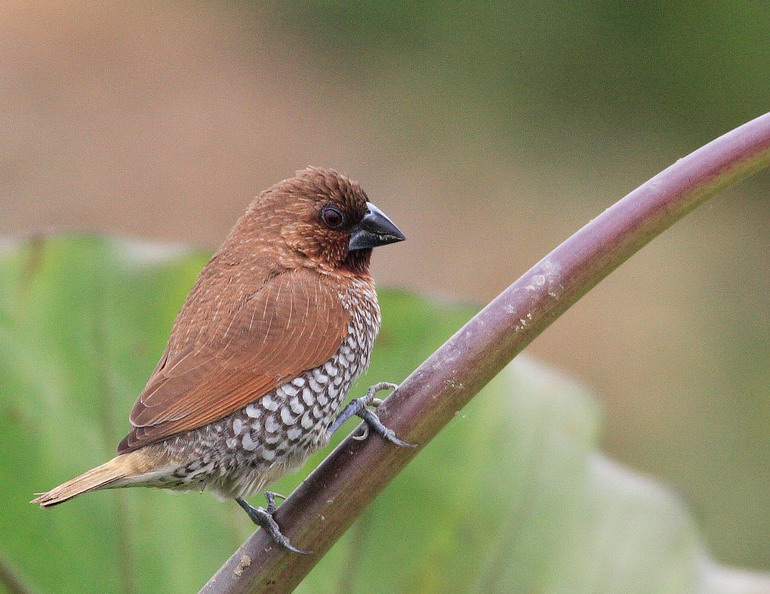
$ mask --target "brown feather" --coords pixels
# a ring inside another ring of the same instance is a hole
[[[132,430],[117,448],[121,454],[210,423],[243,408],[284,383],[327,361],[337,350],[348,331],[349,315],[340,301],[340,291],[353,278],[370,279],[367,270],[349,267],[347,246],[350,226],[366,214],[367,197],[359,185],[331,170],[309,168],[263,192],[238,221],[218,251],[205,266],[174,323],[167,348],[131,413]],[[330,230],[319,223],[320,211],[332,201],[350,216],[345,229]]]
[[[57,505],[84,493],[100,489],[125,486],[127,480],[153,471],[166,461],[149,455],[143,451],[118,456],[109,461],[78,476],[35,498],[31,503],[37,503],[44,508]]]
[[[193,321],[184,322],[201,311],[189,301],[180,313],[166,351],[131,413],[132,430],[119,446],[119,452],[124,453],[184,431],[196,428],[233,413],[302,373],[324,363],[336,352],[348,331],[349,315],[342,305],[334,279],[307,269],[298,269],[271,277],[257,292],[235,300],[234,308],[223,307],[209,319],[207,327],[200,329],[192,343],[183,344],[177,335]],[[219,296],[222,304],[230,297],[224,293]]]

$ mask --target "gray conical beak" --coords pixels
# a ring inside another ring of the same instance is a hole
[[[368,248],[372,248],[405,240],[405,236],[398,228],[386,215],[370,202],[367,202],[368,212],[358,224],[353,228],[349,242],[349,251],[353,251]]]

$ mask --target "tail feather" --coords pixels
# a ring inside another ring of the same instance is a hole
[[[45,493],[41,494],[30,503],[39,503],[42,508],[50,507],[64,502],[78,495],[95,490],[104,488],[117,487],[116,482],[133,475],[135,470],[127,459],[131,455],[121,455],[83,474],[64,483]]]

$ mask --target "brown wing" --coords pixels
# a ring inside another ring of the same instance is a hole
[[[297,270],[272,277],[255,293],[238,298],[229,310],[224,306],[205,317],[205,328],[184,328],[193,338],[180,337],[180,319],[176,323],[168,346],[130,416],[133,429],[120,445],[117,451],[124,453],[184,431],[196,428],[233,413],[307,370],[323,364],[336,352],[348,331],[349,315],[342,305],[337,292],[324,277],[309,270]],[[195,318],[195,301],[185,304],[193,312],[190,317]]]

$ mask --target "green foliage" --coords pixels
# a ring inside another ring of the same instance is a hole
[[[253,528],[233,502],[220,503],[207,495],[175,495],[153,490],[106,491],[89,494],[46,512],[28,503],[34,491],[45,490],[108,459],[127,430],[127,413],[159,356],[173,318],[206,256],[197,252],[93,236],[55,236],[8,244],[0,252],[0,438],[3,456],[0,472],[4,503],[0,539],[0,560],[18,568],[23,580],[45,592],[157,591],[189,593],[202,585]],[[301,592],[532,592],[749,592],[770,587],[767,576],[723,569],[708,560],[687,510],[675,496],[651,481],[613,464],[596,452],[599,412],[591,393],[534,362],[520,359],[478,396],[378,499],[302,584]],[[381,380],[400,381],[472,313],[469,308],[439,303],[398,292],[382,291],[384,324],[370,372],[358,385]],[[298,474],[281,480],[274,489],[287,493],[302,479]],[[320,452],[301,473],[305,474],[323,457]]]
[[[766,53],[755,49],[764,42],[770,7],[763,3],[672,2],[663,10],[653,3],[589,2],[406,2],[395,0],[367,3],[339,0],[333,3],[292,0],[274,4],[272,10],[293,42],[310,50],[313,62],[343,81],[365,85],[370,89],[369,102],[381,99],[383,110],[391,103],[402,107],[404,119],[417,112],[420,121],[410,123],[411,138],[426,131],[426,115],[437,111],[444,117],[437,122],[464,122],[464,126],[442,124],[446,131],[468,136],[467,120],[476,126],[493,123],[493,128],[502,131],[499,142],[515,137],[518,148],[524,136],[529,143],[557,140],[561,151],[566,145],[585,151],[586,134],[597,128],[611,135],[635,122],[664,131],[675,127],[677,136],[702,141],[740,121],[748,120],[765,111],[770,72],[766,67]],[[565,129],[581,129],[574,146]]]

